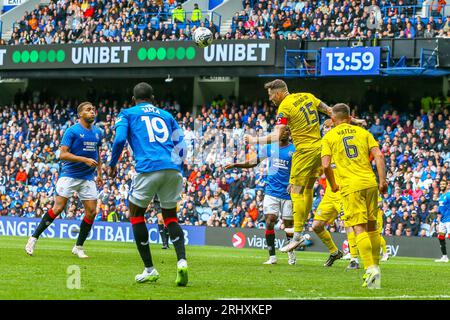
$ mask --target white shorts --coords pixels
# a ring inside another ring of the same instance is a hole
[[[62,177],[58,179],[56,186],[56,195],[66,198],[70,198],[74,192],[77,192],[79,197],[81,201],[88,200],[97,200],[98,193],[97,189],[96,184],[93,180],[89,180],[79,179],[67,177]]]
[[[438,228],[438,233],[441,233],[446,234],[450,233],[450,222],[446,222],[442,223],[443,222],[439,223]]]
[[[293,210],[292,201],[279,198],[268,195],[265,194],[263,204],[263,211],[265,215],[269,214],[273,214],[280,218],[280,215],[282,219],[291,220],[293,219]]]
[[[168,209],[176,208],[180,200],[181,202],[181,193],[183,185],[183,179],[181,173],[176,170],[163,170],[149,173],[139,173],[134,177],[129,194],[129,201],[142,208],[146,208],[153,199],[155,194],[158,196],[161,208]]]

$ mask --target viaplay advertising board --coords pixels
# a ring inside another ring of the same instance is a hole
[[[199,67],[222,66],[273,66],[275,62],[275,41],[271,40],[217,41],[205,48],[198,48],[193,41],[184,41],[164,42],[158,41],[138,43],[83,44],[10,46],[0,46],[0,70],[45,69],[112,68],[163,67]]]
[[[125,242],[133,242],[134,238],[131,223],[119,222],[108,222],[96,221],[93,225],[87,240],[99,240]],[[0,217],[0,236],[30,236],[40,223],[40,219],[9,217]],[[76,220],[67,220],[57,219],[43,232],[42,237],[47,238],[56,238],[77,239],[79,230],[80,221]],[[186,245],[205,245],[205,227],[182,226]],[[155,224],[148,224],[149,239],[150,243],[163,243],[159,235],[158,226]]]
[[[264,230],[258,229],[222,228],[212,228],[208,227],[206,230],[206,245],[234,247],[238,249],[245,248],[267,249],[267,244],[265,239]],[[392,236],[385,238],[387,245],[387,250],[390,256],[414,257],[433,258],[439,258],[441,255],[439,244],[437,238],[403,237]],[[315,234],[310,232],[312,244],[306,247],[304,251],[327,252],[327,248]],[[348,246],[345,234],[336,233],[332,233],[333,239],[338,247],[345,251]],[[275,247],[278,249],[286,244],[286,237],[284,231],[276,230]]]

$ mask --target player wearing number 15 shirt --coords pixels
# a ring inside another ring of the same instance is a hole
[[[176,206],[181,199],[182,183],[181,166],[185,150],[182,131],[171,114],[153,105],[153,89],[148,83],[139,83],[133,89],[133,107],[120,112],[115,125],[116,134],[108,170],[110,177],[115,177],[117,171],[116,165],[127,140],[133,152],[137,174],[132,183],[129,196],[131,222],[138,251],[145,266],[144,272],[135,276],[136,282],[155,281],[160,277],[153,265],[150,250],[148,232],[145,222],[144,216],[147,207],[155,195],[159,197],[163,218],[176,252],[178,261],[176,284],[180,286],[186,286],[188,280],[187,273],[187,266],[184,242],[184,233],[178,223]]]
[[[280,249],[281,252],[289,252],[306,243],[302,233],[305,222],[312,207],[313,199],[313,186],[320,173],[321,162],[320,153],[321,146],[320,121],[318,112],[322,112],[331,116],[331,108],[310,93],[290,93],[286,83],[279,79],[275,80],[265,84],[265,88],[268,90],[269,99],[278,107],[278,115],[277,124],[273,133],[267,136],[254,138],[247,136],[245,139],[250,143],[254,143],[265,144],[279,141],[288,126],[296,150],[292,158],[292,164],[289,183],[290,185],[290,192],[293,205],[294,235],[293,240],[287,245]]]

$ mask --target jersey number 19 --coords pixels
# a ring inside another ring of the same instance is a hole
[[[162,143],[166,142],[169,136],[169,131],[165,121],[160,118],[156,117],[152,118],[151,120],[149,116],[143,116],[142,115],[141,120],[145,122],[148,134],[149,140],[150,143],[157,141],[161,143]]]

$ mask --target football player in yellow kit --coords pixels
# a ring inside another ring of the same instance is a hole
[[[278,107],[277,118],[277,124],[274,131],[269,135],[262,137],[252,137],[246,134],[245,141],[251,144],[267,144],[278,141],[289,124],[292,139],[296,150],[293,156],[289,185],[289,189],[293,205],[294,231],[294,236],[290,243],[279,250],[283,252],[288,252],[293,250],[299,246],[305,244],[305,239],[302,234],[305,222],[312,207],[313,197],[313,186],[320,172],[321,163],[320,156],[321,145],[320,124],[318,112],[321,112],[331,116],[331,108],[310,93],[289,93],[286,83],[283,80],[277,79],[265,84],[265,89],[268,90],[269,99]]]
[[[343,219],[346,227],[352,227],[355,233],[355,238],[358,250],[366,271],[363,277],[363,286],[372,289],[381,289],[381,272],[379,267],[380,251],[380,235],[377,227],[378,203],[378,192],[383,193],[387,192],[387,187],[384,156],[381,152],[378,144],[373,137],[367,130],[350,124],[350,108],[343,103],[335,105],[332,109],[332,117],[335,127],[322,138],[322,165],[333,192],[340,190],[343,198],[344,210]],[[379,178],[378,184],[371,165],[370,155],[375,161]],[[336,164],[340,185],[337,184],[331,167],[332,163]]]

